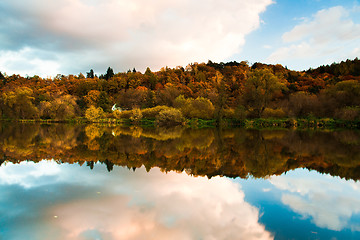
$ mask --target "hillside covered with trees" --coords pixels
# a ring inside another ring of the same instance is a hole
[[[42,78],[38,76],[28,77],[17,75],[8,76],[0,72],[0,114],[2,119],[50,119],[58,121],[82,118],[86,118],[93,121],[102,118],[125,118],[134,121],[145,118],[165,119],[167,121],[181,122],[184,118],[214,119],[218,122],[225,118],[237,120],[256,118],[330,118],[356,121],[360,120],[360,60],[356,59],[299,72],[290,70],[280,65],[271,65],[256,63],[250,66],[247,62],[209,63],[196,63],[190,64],[186,67],[164,68],[157,72],[152,72],[148,67],[144,73],[134,70],[126,72],[114,73],[113,69],[109,67],[105,73],[97,77],[92,69],[84,75],[58,75],[53,78]]]

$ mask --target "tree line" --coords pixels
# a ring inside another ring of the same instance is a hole
[[[144,73],[138,72],[135,68],[131,71],[115,73],[110,66],[105,73],[97,76],[92,69],[86,73],[86,77],[81,73],[77,75],[58,75],[53,78],[42,78],[38,76],[24,77],[16,74],[9,76],[0,72],[0,115],[2,119],[50,119],[59,121],[86,117],[90,120],[102,118],[131,118],[135,121],[146,116],[167,122],[172,119],[176,122],[186,118],[214,119],[220,121],[225,118],[239,120],[251,118],[305,118],[310,117],[343,119],[352,121],[360,119],[360,60],[356,59],[304,71],[294,71],[280,65],[271,65],[259,63],[255,63],[250,66],[248,62],[206,63],[192,63],[185,67],[163,68],[156,72],[152,72],[148,67]],[[114,103],[117,110],[114,111]]]

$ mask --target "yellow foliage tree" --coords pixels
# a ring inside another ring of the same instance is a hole
[[[85,118],[90,121],[95,121],[100,119],[104,117],[104,112],[102,108],[100,107],[96,108],[95,106],[91,106],[86,110],[85,114]]]
[[[34,97],[33,90],[27,87],[19,87],[13,91],[5,92],[2,95],[2,101],[6,109],[6,112],[8,112],[10,116],[8,116],[14,118],[27,119],[33,119],[38,117],[38,110],[33,103],[35,98]]]
[[[179,109],[185,117],[190,118],[196,118],[209,119],[213,118],[215,109],[213,105],[210,100],[202,97],[199,97],[195,99],[188,98],[187,100],[183,95],[181,95],[176,98],[174,102],[174,106]]]
[[[84,96],[84,98],[88,106],[93,106],[91,105],[95,106],[97,103],[99,99],[100,93],[100,91],[96,90],[92,90],[88,92],[86,96]]]
[[[68,95],[64,95],[57,97],[53,100],[49,102],[45,101],[41,102],[39,107],[40,109],[40,114],[41,118],[48,118],[58,120],[64,120],[73,118],[76,116],[77,108],[76,97],[66,94]]]

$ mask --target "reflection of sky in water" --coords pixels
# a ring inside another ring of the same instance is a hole
[[[360,183],[357,183],[352,180],[347,181],[337,177],[335,178],[328,175],[320,175],[314,171],[307,173],[308,178],[303,178],[301,174],[291,174],[287,176],[273,177],[270,181],[274,186],[284,191],[281,200],[285,205],[287,205],[296,212],[306,217],[311,217],[316,225],[320,227],[338,231],[348,228],[359,231],[360,229],[360,222],[352,222],[351,217],[360,212]]]
[[[240,183],[245,194],[245,200],[259,209],[261,216],[260,223],[265,224],[267,230],[274,233],[275,239],[360,239],[360,183],[352,180],[347,181],[338,177],[320,174],[315,171],[310,171],[303,169],[298,169],[279,176],[273,176],[266,180],[256,179],[245,180],[241,179],[235,179],[234,182]]]
[[[158,169],[152,169],[148,174],[144,168],[132,172],[124,168],[115,167],[113,172],[107,173],[104,165],[96,165],[92,171],[85,167],[66,164],[58,165],[52,162],[43,161],[37,164],[26,162],[14,165],[9,163],[1,166],[0,171],[0,239],[138,239],[233,239],[234,237],[242,239],[272,239],[271,234],[265,230],[263,225],[259,223],[259,210],[244,201],[244,195],[240,185],[225,178],[216,177],[209,180],[202,177],[191,177],[183,173],[163,173]]]
[[[65,164],[59,165],[53,162],[43,161],[37,164],[30,162],[24,162],[15,165],[10,163],[0,166],[0,239],[136,239],[272,239],[273,234],[276,239],[358,239],[360,235],[360,183],[301,169],[267,179],[231,179],[217,177],[210,179],[171,172],[166,174],[155,168],[148,173],[142,168],[133,172],[121,167],[115,167],[113,172],[108,173],[104,165],[95,165],[94,170],[76,165]]]

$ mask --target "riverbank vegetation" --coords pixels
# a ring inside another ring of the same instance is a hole
[[[356,59],[300,72],[290,70],[280,65],[269,65],[257,63],[250,66],[247,62],[212,63],[193,63],[186,67],[164,68],[157,72],[153,72],[148,68],[144,74],[135,70],[131,71],[116,73],[109,67],[106,73],[96,77],[92,69],[85,75],[58,75],[54,78],[24,77],[17,75],[10,76],[0,73],[0,113],[1,119],[13,120],[56,121],[96,121],[122,122],[133,124],[147,124],[170,125],[184,124],[195,125],[217,125],[224,124],[249,126],[267,126],[274,125],[282,127],[305,125],[323,126],[340,125],[359,127],[360,113],[360,60]]]

